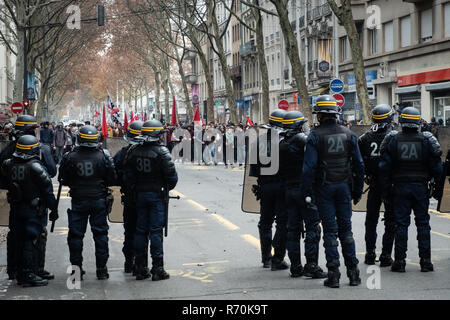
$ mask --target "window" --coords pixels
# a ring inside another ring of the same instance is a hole
[[[384,51],[386,52],[393,51],[394,47],[393,28],[393,22],[389,22],[389,23],[384,24]]]
[[[373,29],[369,29],[369,51],[371,55],[376,54],[378,50],[377,49],[377,29],[375,28]]]
[[[280,85],[280,78],[277,78],[277,85]]]
[[[432,41],[433,31],[433,22],[432,17],[433,15],[432,8],[431,8],[421,12],[420,17],[421,23],[420,21],[421,29],[421,41],[424,42],[428,42]]]
[[[270,40],[274,40],[274,34],[272,34],[274,33],[270,34]]]
[[[273,87],[274,83],[274,79],[271,79],[271,84]]]
[[[450,37],[450,3],[446,3],[444,7],[444,17],[445,33],[445,37]]]
[[[347,60],[347,37],[345,36],[340,38],[339,49],[340,47],[340,60],[341,62]]]
[[[269,37],[267,35],[265,38],[265,42],[269,42]]]
[[[401,31],[400,35],[401,37],[401,47],[406,47],[411,45],[411,21],[410,16],[408,16],[403,18],[402,18],[400,23]]]
[[[278,30],[276,33],[276,38],[278,39],[280,37],[280,33]]]

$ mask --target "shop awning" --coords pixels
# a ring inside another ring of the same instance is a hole
[[[413,85],[415,86],[399,87],[395,89],[395,94],[407,94],[412,93],[421,92],[421,86],[419,85]]]
[[[450,90],[450,81],[446,82],[442,82],[440,83],[430,84],[426,85],[425,88],[428,91],[435,91],[446,90]]]

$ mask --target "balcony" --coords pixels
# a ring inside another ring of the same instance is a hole
[[[241,78],[241,64],[239,64],[237,65],[229,66],[230,73],[230,77],[234,80]]]
[[[252,40],[245,43],[245,44],[240,46],[240,48],[239,52],[241,56],[242,57],[243,57],[257,53],[256,52],[256,47],[254,43],[254,40]]]
[[[188,60],[194,60],[196,58],[197,54],[197,53],[194,48],[187,48],[185,52],[185,59]]]
[[[186,73],[185,74],[185,82],[189,84],[196,84],[197,82],[197,77],[196,73],[192,72],[188,72]]]
[[[325,16],[326,16],[332,13],[332,10],[329,4],[328,3],[324,3],[326,4],[323,4],[321,8],[322,8],[322,15]]]

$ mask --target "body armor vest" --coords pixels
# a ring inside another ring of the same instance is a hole
[[[290,183],[294,183],[299,184],[301,178],[303,166],[304,153],[304,149],[306,140],[306,135],[303,133],[297,133],[295,134],[286,136],[280,143],[280,176],[285,182]]]
[[[320,126],[313,130],[317,136],[319,141],[318,146],[319,167],[318,171],[319,177],[319,182],[326,183],[332,183],[347,182],[351,181],[350,145],[351,138],[351,134],[350,130],[337,124],[330,126]]]
[[[131,160],[130,164],[135,168],[136,178],[136,192],[159,192],[165,185],[165,177],[163,176],[163,172],[161,152],[161,146],[156,144],[150,144],[146,143],[146,144],[137,146],[137,147],[130,151],[130,155],[129,157]]]
[[[41,165],[38,160],[32,160],[26,161],[14,159],[11,162],[8,172],[10,179],[11,185],[9,188],[13,194],[18,191],[20,194],[20,202],[30,202],[34,199],[39,197],[40,193],[39,186],[35,183],[32,182],[33,176],[32,170],[33,170],[32,166],[35,162],[36,164]],[[17,186],[19,190],[14,190]],[[12,199],[15,200],[19,200],[19,199]]]
[[[377,132],[369,131],[363,135],[360,140],[360,151],[364,161],[366,174],[367,176],[376,178],[378,175],[378,167],[380,160],[380,153],[381,145],[384,139],[390,130],[380,130],[376,131]]]
[[[426,155],[423,149],[423,142],[425,138],[421,133],[418,132],[413,134],[409,134],[399,133],[396,137],[395,162],[393,170],[393,178],[394,182],[415,182],[426,183],[429,179],[429,173],[426,165],[427,159]]]

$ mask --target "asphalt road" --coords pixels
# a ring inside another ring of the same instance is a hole
[[[407,266],[405,274],[391,273],[388,268],[370,268],[363,264],[364,252],[364,213],[353,213],[353,229],[360,266],[362,285],[350,288],[341,257],[341,289],[330,289],[323,286],[323,280],[289,277],[289,270],[277,271],[261,268],[257,224],[260,215],[243,213],[240,209],[243,170],[238,168],[213,167],[178,164],[179,181],[174,193],[181,196],[181,200],[170,200],[169,237],[164,238],[165,267],[171,276],[169,280],[154,282],[150,280],[136,281],[134,277],[123,272],[123,256],[121,251],[123,238],[123,225],[111,223],[109,232],[110,256],[108,264],[110,280],[97,281],[95,274],[95,261],[92,235],[88,229],[84,243],[84,267],[87,273],[80,289],[67,289],[69,259],[67,240],[67,217],[65,213],[70,204],[70,198],[66,196],[67,187],[63,191],[60,206],[60,218],[57,222],[55,232],[48,236],[46,269],[54,273],[56,277],[47,287],[23,288],[7,280],[5,241],[0,246],[0,299],[66,300],[143,299],[238,300],[344,299],[348,300],[369,299],[450,299],[450,215],[431,211],[432,243],[432,259],[436,272],[420,273],[416,234],[413,220],[410,228]],[[325,269],[324,253],[321,240],[320,265]],[[378,234],[382,234],[383,226],[379,223]]]

